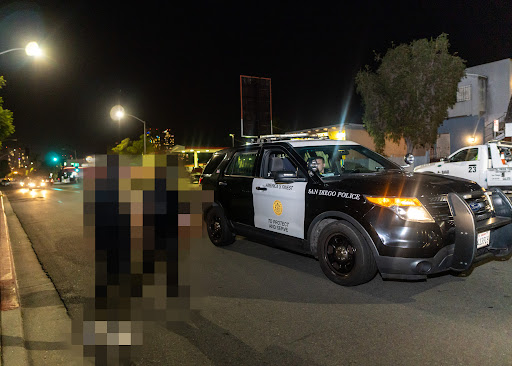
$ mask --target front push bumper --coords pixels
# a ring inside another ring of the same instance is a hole
[[[447,199],[454,220],[455,232],[455,242],[442,248],[431,258],[411,258],[380,256],[375,258],[380,272],[383,278],[405,279],[424,279],[429,275],[449,270],[462,271],[469,269],[473,263],[488,257],[506,256],[512,252],[512,201],[498,188],[493,188],[491,197],[496,216],[477,222],[474,214],[462,195],[454,193],[449,193]],[[489,245],[482,248],[477,248],[477,235],[490,230],[490,240]]]

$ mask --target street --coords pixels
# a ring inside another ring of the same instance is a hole
[[[315,259],[239,238],[230,246],[222,248],[214,247],[204,234],[203,239],[191,240],[191,272],[199,292],[204,294],[190,320],[182,323],[167,323],[165,319],[144,325],[144,344],[134,361],[138,365],[363,365],[371,364],[384,365],[512,365],[512,261],[492,261],[476,265],[467,276],[439,275],[422,282],[385,281],[378,275],[369,283],[354,287],[337,286],[325,277]],[[13,188],[3,190],[29,238],[43,267],[52,280],[72,318],[80,316],[82,303],[94,288],[94,252],[84,244],[82,222],[82,193],[80,185],[57,185],[47,189],[45,195],[25,193]]]

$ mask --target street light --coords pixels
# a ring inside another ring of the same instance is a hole
[[[126,113],[125,112],[124,108],[120,105],[115,105],[115,106],[111,108],[110,115],[110,116],[113,120],[117,120],[119,122],[125,116],[129,116],[143,123],[144,127],[144,133],[143,137],[144,147],[144,154],[146,154],[146,122],[143,120],[133,115]]]
[[[229,135],[232,139],[232,147],[234,147],[234,134],[229,134]]]
[[[14,51],[25,51],[28,56],[34,57],[38,57],[42,56],[42,51],[41,49],[36,42],[29,42],[25,48],[15,48],[0,52],[0,55]]]

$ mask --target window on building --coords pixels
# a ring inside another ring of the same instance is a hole
[[[457,95],[457,102],[462,102],[471,100],[471,85],[466,85],[458,88]]]

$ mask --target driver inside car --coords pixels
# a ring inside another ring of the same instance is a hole
[[[323,176],[330,176],[334,175],[333,173],[325,172],[325,161],[323,157],[316,157],[315,159],[317,163],[317,165],[318,173]]]

